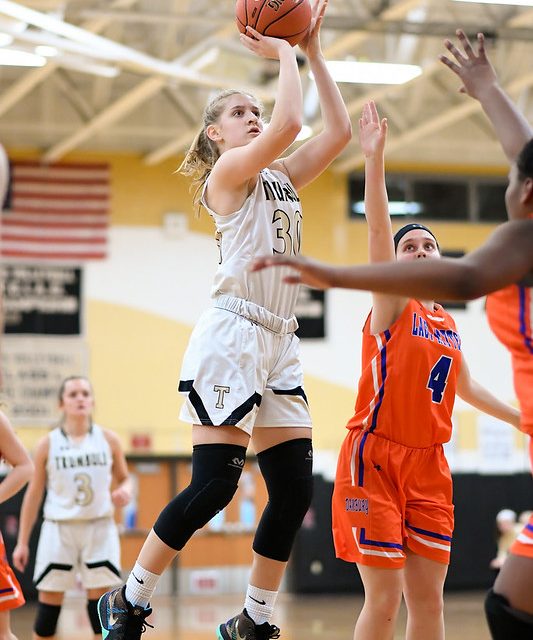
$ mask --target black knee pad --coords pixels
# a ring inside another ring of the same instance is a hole
[[[295,536],[311,503],[313,488],[312,466],[313,454],[311,439],[301,438],[278,444],[258,454],[257,458],[268,492],[269,499],[257,529],[253,545],[254,551],[262,556],[283,562],[288,560]]]
[[[102,629],[99,618],[98,613],[98,599],[88,599],[87,604],[87,611],[91,626],[95,635],[98,635],[102,633]]]
[[[39,601],[38,606],[37,614],[34,626],[34,632],[41,637],[50,637],[55,635],[58,620],[61,609],[61,605],[52,605],[40,602]],[[101,627],[99,627],[99,632],[101,632]]]
[[[507,598],[500,594],[495,593],[492,589],[487,593],[485,600],[485,612],[491,635],[494,640],[531,640],[533,637],[533,615],[512,608]]]
[[[189,486],[178,494],[162,511],[154,526],[155,533],[166,545],[180,551],[196,530],[204,526],[211,518],[228,504],[237,490],[238,483],[246,458],[246,447],[229,444],[205,444],[194,446],[192,458],[192,477]]]

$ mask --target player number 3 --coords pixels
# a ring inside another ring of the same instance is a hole
[[[92,502],[94,494],[91,484],[91,478],[88,474],[84,473],[79,473],[74,476],[74,480],[76,484],[76,490],[75,503],[80,506],[86,506]]]

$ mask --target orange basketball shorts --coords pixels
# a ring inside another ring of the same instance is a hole
[[[442,446],[438,445],[427,448],[410,448],[362,430],[352,429],[344,440],[339,457],[332,501],[333,535],[337,557],[349,561],[382,568],[400,568],[404,566],[407,550],[436,562],[449,564],[453,528],[452,479]]]
[[[12,570],[7,561],[5,548],[3,540],[0,534],[0,611],[4,611],[17,608],[23,605],[25,601],[21,588]]]

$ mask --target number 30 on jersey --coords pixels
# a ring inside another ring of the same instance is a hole
[[[278,244],[278,248],[273,247],[273,254],[297,255],[300,253],[301,239],[301,226],[302,216],[300,212],[295,212],[294,221],[294,228],[291,228],[291,220],[285,211],[281,209],[276,209],[273,214],[272,223],[275,225],[276,237],[283,242]]]

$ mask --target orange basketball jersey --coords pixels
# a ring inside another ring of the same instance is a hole
[[[410,299],[400,316],[387,331],[374,335],[370,333],[370,314],[363,329],[362,359],[362,370],[355,407],[355,413],[346,428],[363,429],[409,447],[426,447],[447,442],[451,436],[451,416],[455,398],[457,376],[461,365],[461,342],[452,318],[439,304],[430,312],[418,301]]]
[[[491,294],[487,298],[487,313],[490,326],[497,338],[511,352],[515,392],[520,403],[521,417],[521,429],[533,436],[533,288],[530,277],[522,284],[512,285]]]

